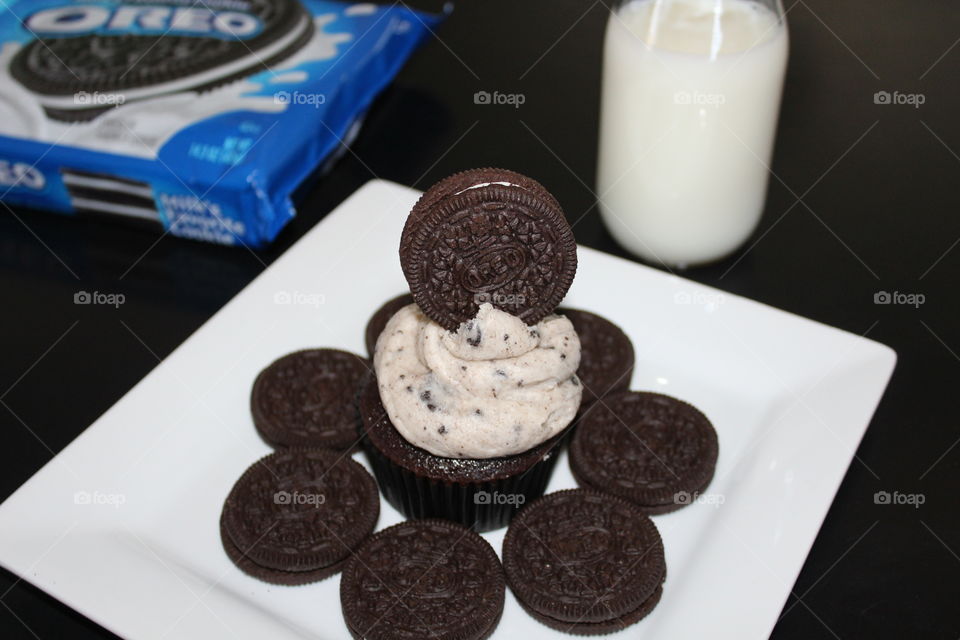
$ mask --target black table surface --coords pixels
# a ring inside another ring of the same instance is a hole
[[[960,608],[955,605],[960,564],[960,521],[956,491],[960,457],[957,410],[951,398],[960,373],[957,274],[960,258],[960,97],[958,86],[960,12],[950,0],[787,0],[791,51],[766,212],[748,247],[718,265],[690,270],[684,276],[883,342],[898,351],[899,363],[772,634],[773,638],[957,638],[960,634]],[[11,494],[336,205],[370,178],[383,178],[421,188],[459,169],[502,165],[536,177],[560,199],[580,244],[621,255],[596,213],[594,187],[602,37],[609,0],[463,0],[432,40],[419,50],[374,107],[352,151],[306,195],[298,216],[268,251],[212,246],[124,227],[0,207],[0,290],[6,311],[2,318],[0,500]],[[8,572],[0,575],[0,638],[104,638],[111,634]],[[75,291],[123,292],[127,301],[119,308],[74,305]],[[524,94],[523,106],[474,104],[475,91]],[[874,103],[878,90],[923,95],[921,106]],[[923,294],[923,305],[874,304],[879,291]],[[923,495],[922,506],[875,504],[878,491]],[[643,291],[629,291],[642,314]]]

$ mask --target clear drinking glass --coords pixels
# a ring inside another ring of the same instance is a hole
[[[630,0],[619,3],[608,19],[604,55],[597,185],[601,216],[617,242],[646,260],[680,267],[718,260],[738,248],[754,230],[763,210],[788,52],[788,32],[780,0]]]

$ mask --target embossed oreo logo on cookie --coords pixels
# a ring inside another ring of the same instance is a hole
[[[431,187],[420,199],[409,216],[401,240],[401,264],[417,304],[433,320],[448,330],[454,330],[462,323],[475,316],[480,305],[488,302],[532,325],[553,311],[568,290],[576,270],[576,244],[571,230],[556,200],[536,181],[511,171],[499,169],[476,169],[452,176]]]
[[[584,526],[574,521],[564,521],[558,525],[552,545],[559,557],[563,557],[567,565],[589,564],[598,560],[606,553],[613,543],[613,536],[607,528],[600,526]]]
[[[518,276],[523,270],[526,264],[526,254],[519,245],[506,245],[496,246],[483,249],[476,254],[464,259],[458,270],[458,276],[460,284],[469,291],[477,293],[486,293],[497,290]]]

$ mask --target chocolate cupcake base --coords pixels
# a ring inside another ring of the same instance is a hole
[[[521,454],[491,459],[456,459],[436,456],[407,442],[391,423],[382,404],[375,378],[371,376],[360,390],[359,405],[362,446],[367,455],[381,492],[392,506],[411,519],[442,518],[458,522],[478,532],[488,531],[506,526],[521,507],[543,495],[556,462],[565,432]]]

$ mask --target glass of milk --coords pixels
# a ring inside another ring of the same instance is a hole
[[[608,20],[605,39],[597,186],[601,216],[617,242],[648,261],[683,267],[717,260],[736,250],[754,230],[763,211],[788,49],[788,34],[780,0],[630,0],[620,3]]]

